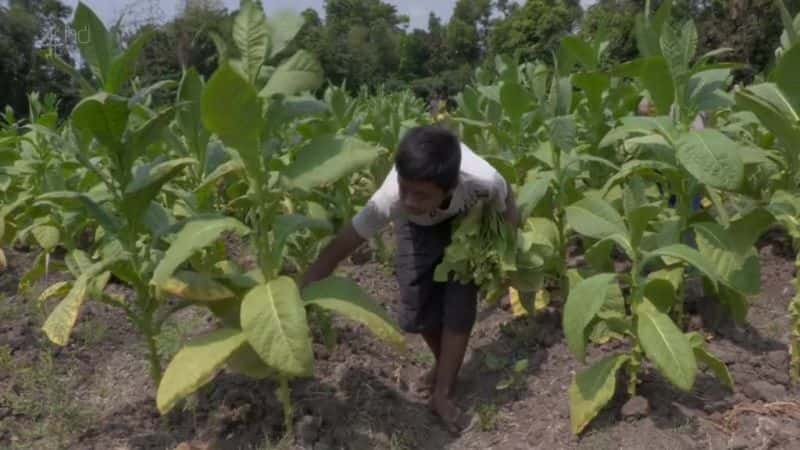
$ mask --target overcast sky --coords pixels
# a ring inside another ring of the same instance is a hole
[[[429,12],[432,11],[444,20],[448,20],[456,0],[383,0],[388,3],[396,5],[399,12],[410,17],[410,28],[426,28]],[[84,3],[93,9],[107,25],[117,18],[126,5],[137,4],[135,11],[142,11],[147,2],[140,0],[84,0]],[[310,7],[321,10],[325,0],[262,0],[268,14],[271,10],[286,9],[293,9],[299,12]],[[160,0],[155,14],[167,18],[175,15],[183,0]],[[230,9],[237,9],[240,0],[222,0],[223,4]],[[74,8],[79,0],[61,0]],[[580,0],[584,7],[594,2],[594,0]],[[514,0],[520,3],[524,0]]]

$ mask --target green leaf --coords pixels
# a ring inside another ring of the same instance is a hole
[[[158,387],[156,402],[160,413],[165,414],[169,411],[181,400],[212,380],[215,374],[232,354],[247,343],[244,333],[238,330],[229,328],[223,328],[197,338],[187,344],[177,353],[168,366]]]
[[[270,97],[276,94],[281,94],[289,96],[305,91],[312,91],[318,88],[323,82],[323,69],[316,57],[312,54],[304,50],[300,50],[291,57],[278,66],[267,83],[258,95],[262,97]]]
[[[302,27],[304,20],[302,16],[291,10],[282,10],[268,16],[267,21],[272,41],[271,55],[269,56],[273,57],[286,48],[287,44],[295,37]]]
[[[777,64],[771,76],[780,90],[790,102],[795,111],[800,111],[800,81],[797,76],[800,71],[800,44],[796,44],[783,54]]]
[[[704,363],[726,387],[733,390],[734,386],[734,382],[726,365],[720,360],[708,351],[706,347],[705,342],[702,337],[696,332],[687,333],[687,337],[693,348],[696,359]]]
[[[653,205],[646,205],[634,209],[629,213],[627,218],[631,236],[631,242],[633,247],[637,247],[649,223],[659,215],[662,210],[660,207]]]
[[[501,104],[512,122],[512,125],[519,121],[523,114],[530,111],[534,108],[534,104],[532,96],[519,84],[515,82],[503,82],[500,89]]]
[[[111,63],[108,74],[105,80],[104,89],[108,92],[114,94],[118,93],[126,82],[130,79],[134,72],[138,58],[145,47],[155,35],[155,31],[145,31],[138,36],[128,47],[123,53],[115,57]]]
[[[233,25],[233,40],[239,52],[244,70],[250,82],[254,82],[265,59],[270,45],[269,29],[263,11],[252,2],[245,2],[236,16]]]
[[[671,107],[675,100],[675,87],[666,62],[663,57],[654,57],[643,61],[640,77],[650,94],[659,114],[669,114]]]
[[[736,150],[737,144],[720,132],[712,129],[697,131],[692,131],[682,136],[677,145],[677,157],[680,162],[698,181],[712,187],[723,190],[734,191],[741,186],[744,174],[744,165],[739,154]]]
[[[591,46],[581,39],[575,36],[567,36],[562,39],[561,44],[563,46],[568,50],[572,57],[587,69],[594,70],[598,64],[597,56]]]
[[[548,194],[551,184],[554,179],[553,173],[547,173],[539,174],[535,177],[524,184],[518,193],[516,201],[522,218],[526,218],[530,216],[541,200]]]
[[[101,143],[114,152],[118,159],[122,152],[122,137],[127,126],[129,111],[127,102],[124,98],[105,93],[99,93],[89,97],[85,98],[79,102],[74,109],[71,116],[73,126],[82,131],[88,132]]]
[[[701,254],[696,250],[683,244],[674,244],[665,247],[659,248],[649,253],[645,259],[645,264],[655,257],[670,257],[678,259],[687,263],[699,270],[711,280],[716,282],[720,278],[713,265]]]
[[[676,301],[676,291],[674,285],[668,280],[661,278],[650,278],[645,285],[645,297],[652,301],[656,308],[665,314],[669,312]]]
[[[193,158],[182,158],[164,162],[153,166],[147,165],[140,167],[137,171],[133,179],[125,189],[123,200],[123,211],[129,218],[135,220],[144,219],[142,213],[161,191],[162,187],[168,182],[180,174],[185,167],[197,163]]]
[[[619,234],[624,236],[628,234],[623,219],[610,203],[596,197],[587,197],[565,208],[567,221],[571,227],[581,234],[592,238],[601,239],[615,234]]]
[[[359,139],[351,137],[324,135],[316,138],[298,151],[296,157],[283,173],[288,179],[292,186],[299,189],[307,190],[336,182],[343,177],[369,165],[382,153],[382,149]]]
[[[795,24],[783,0],[775,0],[780,13],[781,19],[783,26],[785,35],[790,46],[798,42],[797,30],[796,32]]]
[[[194,154],[202,166],[201,169],[205,170],[205,152],[209,138],[209,134],[203,126],[201,105],[204,86],[203,81],[195,68],[190,68],[183,74],[178,91],[178,100],[182,102],[187,102],[177,111],[177,121],[190,149]]]
[[[201,216],[188,220],[177,234],[155,270],[150,284],[161,286],[172,276],[176,269],[188,259],[197,251],[215,242],[225,232],[235,232],[243,235],[249,233],[249,228],[237,220],[231,217],[215,216]]]
[[[631,359],[628,355],[611,355],[597,362],[589,368],[577,373],[573,378],[569,391],[570,413],[573,434],[580,434],[585,428],[609,402],[615,394],[617,382],[617,374],[621,367]]]
[[[242,302],[241,315],[242,328],[250,344],[266,364],[289,376],[303,377],[311,375],[313,371],[313,355],[311,343],[311,333],[308,326],[305,308],[296,285],[293,280],[287,277],[280,277],[265,284],[256,287],[247,294]]]
[[[579,282],[570,292],[564,308],[563,327],[568,346],[580,361],[585,361],[586,328],[602,307],[611,291],[615,278],[615,274],[599,274]]]
[[[278,372],[266,365],[261,358],[249,344],[246,343],[233,353],[226,362],[229,369],[234,373],[242,374],[251,378],[259,380],[267,378],[274,378],[278,376]]]
[[[82,2],[79,2],[75,12],[75,17],[72,25],[73,29],[76,34],[76,39],[81,55],[91,68],[94,74],[101,80],[105,80],[108,76],[111,66],[113,51],[111,36],[102,22],[95,13]]]
[[[779,139],[786,150],[791,154],[796,151],[800,137],[800,128],[796,125],[800,119],[798,112],[793,109],[789,101],[781,92],[776,85],[768,83],[748,87],[737,91],[735,97],[738,106],[751,111],[758,117],[761,122],[775,137]]]
[[[753,295],[758,294],[760,290],[760,264],[757,252],[753,247],[738,248],[734,242],[732,234],[713,221],[706,223],[696,223],[692,225],[696,232],[696,239],[699,252],[710,262],[714,265],[715,271],[725,284],[742,293]]]
[[[601,112],[603,105],[603,93],[610,88],[611,79],[606,73],[579,73],[573,75],[573,84],[581,89],[585,92],[590,107],[593,112]]]
[[[60,233],[58,228],[49,225],[35,226],[31,231],[38,244],[47,252],[51,252],[59,244],[60,238]]]
[[[207,84],[202,97],[201,105],[203,122],[207,129],[217,134],[225,144],[238,150],[247,158],[243,151],[252,149],[256,146],[261,126],[261,105],[253,86],[228,64],[224,64],[216,70],[214,74]],[[252,162],[253,158],[247,161]]]
[[[405,349],[405,339],[403,334],[385,310],[380,306],[357,284],[350,280],[338,277],[330,277],[312,284],[303,290],[302,295],[307,304],[312,304],[336,312],[365,325],[380,338],[400,350]]]
[[[689,391],[693,387],[697,369],[696,362],[693,350],[687,338],[675,324],[669,316],[659,311],[646,297],[636,309],[637,319],[637,336],[646,356],[652,361],[663,375],[674,385],[682,390]]]
[[[91,198],[87,195],[76,192],[60,191],[40,195],[37,199],[37,202],[53,202],[69,208],[75,207],[79,207],[85,210],[87,214],[93,218],[108,232],[117,233],[120,227],[119,221]]]
[[[562,151],[570,151],[576,146],[577,124],[573,116],[560,116],[552,119],[548,125],[548,129],[551,141],[554,146]]]
[[[190,271],[180,271],[158,287],[163,291],[169,294],[182,299],[199,302],[210,302],[226,300],[234,298],[235,294],[225,286],[207,275]]]

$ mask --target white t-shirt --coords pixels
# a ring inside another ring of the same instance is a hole
[[[462,143],[461,148],[461,162],[459,179],[447,209],[437,209],[426,215],[410,215],[401,204],[396,167],[392,168],[380,187],[372,196],[366,205],[354,216],[352,223],[357,233],[364,239],[369,239],[384,228],[391,221],[407,220],[419,225],[435,225],[471,208],[481,200],[493,205],[498,212],[504,212],[506,207],[507,187],[506,181],[496,169]]]

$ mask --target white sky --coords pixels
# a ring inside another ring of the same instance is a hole
[[[410,29],[417,28],[426,28],[430,10],[446,22],[449,18],[456,0],[383,0],[388,3],[396,5],[399,13],[408,15],[410,19]],[[142,11],[147,1],[139,0],[84,0],[85,4],[94,10],[107,25],[111,23],[118,18],[121,11],[129,4],[137,4],[135,11]],[[299,12],[310,7],[322,11],[324,0],[262,0],[267,13],[272,10],[285,9],[292,9]],[[159,6],[154,13],[165,18],[173,17],[178,10],[178,5],[182,4],[182,0],[161,0],[155,3]],[[239,4],[239,0],[221,0],[228,9],[236,9]],[[61,0],[74,8],[79,0]],[[584,8],[594,2],[594,0],[581,0]],[[523,0],[513,0],[519,3]]]

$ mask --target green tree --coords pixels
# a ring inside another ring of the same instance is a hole
[[[581,16],[582,11],[578,0],[528,0],[523,7],[517,8],[506,18],[496,22],[490,32],[489,39],[490,55],[507,54],[520,57],[522,61],[536,59],[551,60],[551,52],[555,52],[559,47],[561,38],[574,30]]]
[[[77,91],[72,87],[69,77],[56,70],[46,58],[47,52],[52,52],[71,63],[70,51],[74,43],[67,31],[66,21],[72,10],[58,0],[11,0],[7,7],[0,6],[0,83],[0,107],[10,106],[17,112],[18,118],[27,114],[28,106],[27,94],[31,92],[50,93],[56,94],[61,101],[59,110],[62,114],[71,109],[77,99]]]

